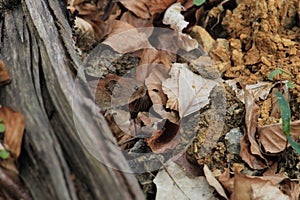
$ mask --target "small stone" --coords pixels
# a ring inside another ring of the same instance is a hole
[[[227,147],[227,150],[229,153],[239,155],[240,151],[240,139],[243,135],[243,134],[239,128],[232,128],[227,134],[226,132],[225,139],[225,143]]]
[[[206,52],[210,52],[210,51],[213,47],[215,43],[215,41],[205,29],[199,26],[194,26],[196,27],[193,27],[191,34],[190,32],[191,37],[195,39],[204,49]]]

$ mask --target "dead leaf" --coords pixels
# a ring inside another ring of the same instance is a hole
[[[257,156],[252,154],[250,150],[250,145],[247,139],[247,135],[243,135],[240,142],[240,155],[243,160],[248,164],[250,168],[255,169],[264,169],[268,167],[268,165],[264,162],[266,161]]]
[[[163,22],[166,25],[170,25],[171,28],[177,32],[182,32],[183,29],[186,28],[189,23],[184,20],[184,16],[180,12],[184,10],[184,8],[179,1],[170,6],[166,11],[164,15]]]
[[[244,95],[245,101],[245,108],[246,112],[245,117],[246,131],[246,135],[243,136],[241,140],[241,148],[240,155],[243,160],[252,168],[257,169],[261,169],[267,167],[267,161],[264,156],[263,156],[257,141],[256,140],[256,133],[258,116],[258,112],[259,108],[255,102],[255,100],[253,96],[247,91],[246,90]],[[257,157],[258,155],[259,159],[255,157]],[[248,139],[249,143],[247,141]],[[250,149],[247,148],[249,147]]]
[[[204,165],[204,168],[203,168],[206,179],[209,185],[215,188],[219,195],[220,195],[226,199],[228,199],[228,198],[222,186],[221,185],[214,176],[212,172],[210,170],[207,165]]]
[[[178,165],[185,171],[187,176],[190,177],[197,177],[204,174],[203,173],[202,167],[197,162],[193,163],[190,160],[189,162],[188,156],[185,151],[183,153],[176,155],[170,159],[173,161]]]
[[[177,1],[175,0],[151,0],[149,4],[149,10],[151,14],[151,15],[155,15],[155,14],[163,12],[171,5],[175,2]]]
[[[276,124],[269,125],[258,127],[258,134],[259,140],[262,145],[267,153],[279,153],[285,150],[286,146],[287,139],[283,132],[281,126],[281,122]],[[291,122],[290,131],[291,135],[292,135],[294,140],[298,138],[299,138],[300,134],[299,129],[300,131],[300,120],[295,121]]]
[[[273,88],[275,84],[268,82],[260,82],[256,84],[247,85],[246,84],[245,89],[239,89],[237,85],[239,83],[240,83],[239,79],[234,79],[230,80],[226,80],[225,82],[235,91],[236,95],[241,102],[245,103],[244,94],[246,89],[255,99],[256,100],[260,100],[258,99],[265,100],[268,96],[269,94],[271,89]]]
[[[178,46],[182,49],[188,52],[189,51],[193,50],[194,49],[198,48],[198,42],[194,39],[190,38],[192,37],[186,34],[178,34],[177,39]]]
[[[151,149],[154,153],[161,153],[168,152],[172,150],[177,146],[180,141],[179,125],[173,123],[166,119],[163,129],[159,130],[156,131],[151,137],[146,139],[147,144]]]
[[[151,17],[149,11],[148,4],[148,0],[120,0],[120,3],[129,10],[139,17],[143,19],[149,19]]]
[[[6,107],[0,107],[0,116],[3,120],[3,124],[5,125],[4,144],[8,149],[11,153],[12,153],[18,158],[20,154],[22,141],[25,127],[25,120],[24,116],[20,113],[15,111],[10,108],[5,106]]]
[[[184,8],[179,1],[170,6],[166,11],[163,19],[163,23],[166,25],[170,25],[170,26],[176,33],[175,38],[177,41],[178,47],[185,50],[186,51],[190,51],[196,48],[198,48],[198,42],[190,37],[189,35],[182,33],[183,29],[186,28],[189,23],[184,20],[184,16],[180,12],[184,10]]]
[[[171,77],[162,83],[162,88],[165,93],[168,97],[168,101],[167,102],[166,107],[178,111],[180,118],[182,118],[197,111],[209,103],[209,96],[211,91],[218,83],[212,80],[202,78],[201,76],[195,74],[188,69],[186,64],[174,63],[169,73]]]
[[[238,200],[243,199],[243,200],[260,199],[275,199],[273,200],[278,199],[286,200],[290,199],[289,196],[285,195],[280,189],[280,184],[279,186],[278,180],[284,180],[282,179],[277,179],[279,178],[275,176],[273,177],[260,177],[248,176],[241,174],[237,172],[234,176],[234,189],[230,199],[234,200]]]
[[[159,69],[164,77],[166,72],[168,74],[169,69],[171,66],[171,59],[169,53],[163,50],[157,50],[154,48],[146,48],[148,49],[144,49],[141,58],[139,65],[142,67],[137,68],[136,75],[137,80],[144,81],[155,68],[159,68]]]
[[[146,19],[140,18],[135,15],[131,12],[127,11],[128,12],[123,13],[121,18],[120,19],[120,20],[132,25],[133,27],[140,28],[149,27],[153,27],[153,24],[151,19]],[[151,32],[149,32],[149,36],[151,35],[152,31],[150,31],[151,29],[148,30]]]
[[[163,91],[162,87],[162,83],[169,77],[168,72],[169,70],[163,66],[161,66],[157,65],[151,72],[149,76],[146,78],[145,83],[146,87],[148,88],[148,92],[153,104],[164,105],[166,105],[167,101],[167,97]]]
[[[102,40],[110,31],[111,29],[110,24],[105,22],[103,18],[105,18],[104,16],[108,15],[111,11],[109,2],[105,4],[103,1],[98,1],[100,2],[96,5],[88,2],[76,1],[70,6],[68,6],[68,9],[72,11],[70,12],[77,10],[79,13],[75,20],[75,27],[78,27],[79,31],[79,34],[84,37],[86,36],[84,35],[93,35],[94,39],[98,41]],[[92,30],[86,23],[86,22],[90,24],[91,27],[92,25]]]
[[[8,71],[5,67],[5,65],[3,61],[1,59],[0,61],[0,86],[10,83],[11,79],[9,75]]]
[[[153,182],[156,184],[157,190],[156,200],[182,200],[197,199],[201,198],[201,200],[213,200],[217,199],[213,194],[213,190],[208,184],[204,177],[202,176],[190,178],[187,176],[183,169],[173,162],[172,161],[168,161],[165,166],[165,168],[159,171]]]
[[[234,178],[232,177],[230,177],[230,170],[227,168],[225,168],[225,171],[219,176],[219,180],[220,182],[224,187],[230,194],[233,192],[234,188]]]
[[[130,0],[120,0],[120,1],[123,5],[125,7],[139,17],[143,19],[148,19],[152,16],[156,14],[160,13],[166,10],[169,6],[175,2],[177,1],[175,0],[153,0],[149,1],[145,0],[134,0],[136,1]],[[184,6],[186,6],[186,9],[192,6],[192,4],[188,3]],[[182,0],[181,0],[183,2],[187,2]]]
[[[152,30],[152,28],[146,28],[138,29],[127,23],[122,21],[114,20],[113,24],[112,25],[112,31],[104,41],[103,44],[109,45],[111,47],[116,51],[120,53],[125,53],[134,52],[138,50],[146,48],[150,48],[151,46],[148,40],[148,36],[147,35],[149,31],[146,31],[150,29]],[[140,30],[141,32],[138,31]]]

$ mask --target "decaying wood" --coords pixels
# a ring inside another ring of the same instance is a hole
[[[130,171],[127,163],[121,152],[115,149],[115,141],[102,115],[90,112],[94,105],[86,86],[86,81],[80,75],[81,66],[74,49],[71,37],[71,32],[64,14],[63,8],[58,1],[46,0],[35,1],[31,0],[24,0],[12,9],[3,9],[0,14],[0,57],[5,63],[12,78],[12,83],[1,90],[1,104],[7,105],[24,114],[26,121],[26,129],[20,161],[20,175],[34,199],[143,199],[143,195],[133,174],[115,170],[120,169]],[[75,69],[79,69],[79,74],[75,74]],[[76,81],[81,83],[74,88]]]

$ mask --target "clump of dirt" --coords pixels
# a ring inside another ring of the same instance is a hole
[[[243,1],[237,1],[237,7],[233,10],[227,10],[222,22],[223,29],[227,31],[227,38],[217,38],[215,43],[209,54],[215,62],[219,70],[223,75],[223,79],[236,79],[242,87],[264,81],[268,81],[268,75],[275,69],[282,69],[292,74],[292,76],[287,75],[277,76],[274,79],[274,83],[283,80],[289,80],[295,85],[295,89],[289,89],[289,93],[290,105],[292,113],[292,120],[296,120],[300,118],[299,114],[300,104],[300,56],[300,35],[299,18],[300,6],[298,0],[286,1],[277,0],[271,1],[265,1],[245,0]],[[224,147],[224,138],[221,137],[217,145],[209,155],[201,159],[198,158],[198,163],[205,163],[209,165],[211,169],[221,169],[229,166],[234,168],[241,159],[235,155],[232,163],[228,163],[226,147]],[[279,122],[279,120],[271,116],[274,103],[274,92],[271,91],[267,99],[258,101],[259,109],[259,118],[258,122],[260,126]],[[279,169],[287,172],[290,177],[299,178],[299,156],[289,153],[287,158],[284,154],[280,163],[279,161]],[[226,121],[226,125],[233,123],[233,127],[243,127],[243,123],[236,121],[234,117],[230,116]],[[232,103],[232,97],[226,100],[232,106],[239,102]],[[243,109],[243,105],[238,105],[238,109]],[[244,165],[243,170],[249,170]],[[227,106],[226,111],[231,109]],[[216,32],[212,35],[219,35]],[[279,83],[274,87],[281,85]],[[259,174],[264,173],[261,170]],[[241,115],[241,119],[245,119]]]
[[[229,38],[225,40],[221,39],[217,40],[217,45],[210,53],[212,57],[216,62],[220,70],[224,72],[224,79],[230,79],[234,78],[238,79],[243,85],[252,84],[262,81],[267,81],[270,73],[274,70],[279,68],[290,72],[293,76],[284,75],[280,76],[282,80],[291,80],[295,87],[295,89],[290,90],[292,110],[294,115],[298,116],[298,112],[294,112],[299,109],[300,97],[300,76],[299,72],[300,60],[299,53],[300,55],[300,31],[298,15],[299,9],[299,4],[297,0],[289,1],[266,1],[266,0],[258,2],[253,0],[241,1],[233,11],[227,10],[222,23],[224,27],[228,32]],[[271,102],[269,97],[260,107],[260,113],[270,113]],[[268,115],[261,115],[263,121],[267,122]],[[279,81],[279,76],[273,80]]]

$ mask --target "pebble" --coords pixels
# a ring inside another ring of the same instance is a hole
[[[227,134],[226,132],[225,138],[225,142],[227,149],[228,153],[239,155],[240,151],[240,139],[243,135],[242,131],[238,128],[232,128]]]

